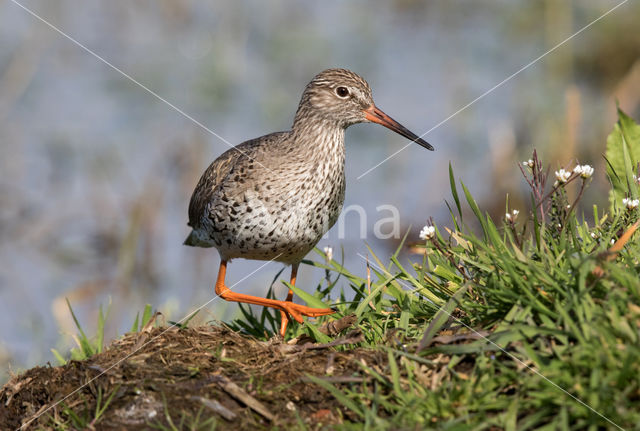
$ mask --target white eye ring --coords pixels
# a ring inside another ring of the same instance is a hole
[[[350,93],[348,88],[344,86],[340,86],[335,89],[335,94],[339,97],[344,99],[348,97],[349,97]]]

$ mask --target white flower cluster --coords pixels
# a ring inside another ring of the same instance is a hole
[[[505,218],[506,220],[511,222],[511,221],[515,222],[519,213],[519,211],[514,209],[511,213],[507,213],[505,214]]]
[[[574,167],[573,172],[565,170],[566,169],[562,168],[555,172],[556,181],[553,186],[556,187],[560,184],[564,184],[567,183],[574,173],[584,179],[588,179],[592,176],[594,172],[594,168],[589,165],[579,165],[579,164]]]
[[[435,235],[435,227],[433,226],[428,225],[423,227],[419,235],[420,239],[424,240],[428,240],[433,238]]]
[[[622,202],[626,207],[629,210],[637,209],[640,204],[640,200],[638,199],[627,198],[623,198]]]
[[[588,178],[592,176],[594,171],[593,167],[589,165],[578,165],[574,168],[573,172],[579,175],[583,178]]]
[[[531,169],[533,169],[534,163],[535,162],[531,159],[522,162],[522,165]]]
[[[557,171],[555,171],[555,175],[557,180],[554,186],[556,186],[559,184],[563,184],[567,182],[571,175],[571,172],[565,170],[565,169],[561,169]]]
[[[332,247],[328,246],[325,246],[323,250],[326,256],[326,260],[329,261],[331,261],[333,257],[333,252]]]

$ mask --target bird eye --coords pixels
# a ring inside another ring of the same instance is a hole
[[[344,87],[345,86],[341,86],[336,88],[335,93],[336,93],[338,97],[345,98],[348,96],[349,96],[349,92],[348,88]]]

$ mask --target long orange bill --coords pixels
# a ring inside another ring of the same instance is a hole
[[[429,150],[433,151],[434,149],[430,144],[419,137],[396,121],[374,105],[364,110],[365,116],[367,120],[384,126],[403,136]]]

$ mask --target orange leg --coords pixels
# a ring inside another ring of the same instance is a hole
[[[281,318],[280,335],[284,338],[289,320],[287,313],[281,310]],[[297,276],[298,264],[293,264],[292,266],[291,273],[290,284],[295,285]],[[290,288],[286,300],[288,302],[292,302],[293,296],[293,292]]]
[[[258,297],[249,295],[232,292],[224,283],[226,272],[227,261],[221,260],[219,271],[215,287],[216,294],[228,301],[232,301],[264,306],[274,308],[286,313],[300,323],[303,322],[302,316],[316,317],[326,315],[333,314],[334,310],[330,308],[313,308],[294,303],[290,300],[284,301]],[[296,275],[292,272],[292,276]],[[294,282],[296,278],[292,278]]]

